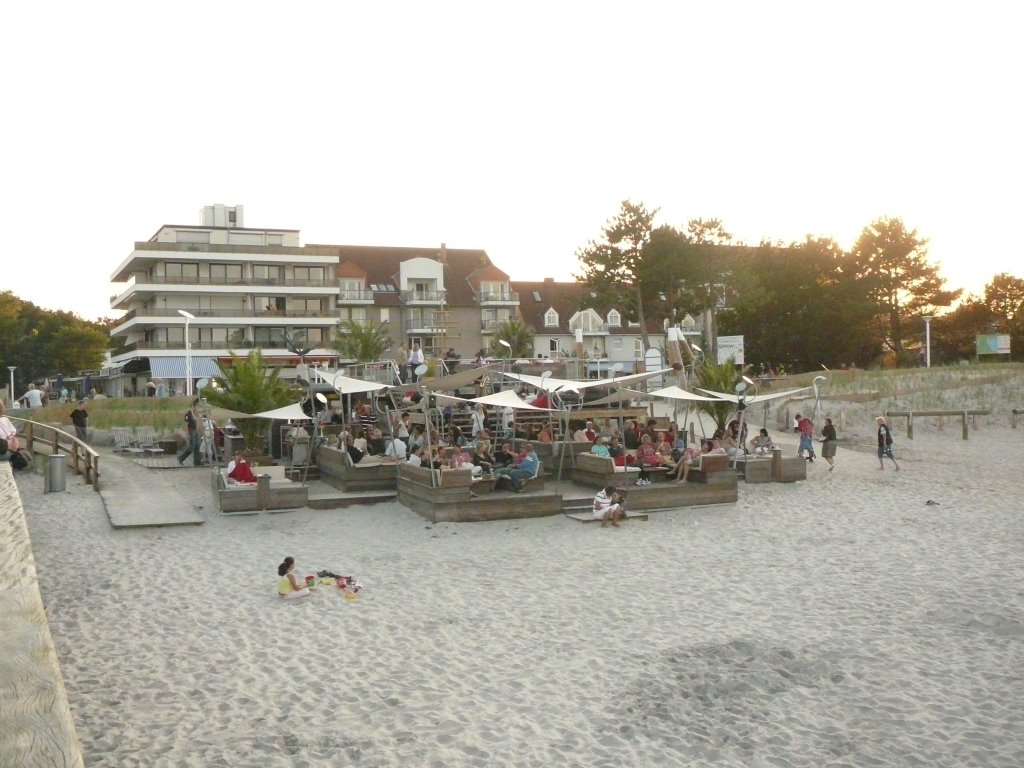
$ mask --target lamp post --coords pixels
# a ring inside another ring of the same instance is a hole
[[[506,364],[503,368],[503,373],[508,373],[511,369],[512,345],[508,341],[498,338],[498,344],[508,349]],[[502,382],[502,388],[504,388],[504,382]]]
[[[14,372],[17,368],[17,366],[8,366],[10,377],[9,392],[8,401],[9,399],[9,404],[13,409],[14,399]]]
[[[748,395],[748,390],[752,387],[755,393],[751,396],[756,398],[757,392],[757,388],[755,382],[744,374],[739,382],[735,385],[734,390],[737,396],[738,414],[738,427],[737,438],[740,444],[735,448],[731,465],[734,469],[740,455],[741,451],[745,454],[746,450],[746,442],[744,432],[744,415],[746,407],[746,399]]]
[[[922,316],[926,326],[926,367],[930,368],[931,364],[930,341],[930,326],[933,316]]]
[[[188,397],[192,397],[193,393],[192,374],[192,364],[191,345],[189,332],[190,322],[195,319],[195,316],[185,310],[179,308],[178,312],[185,320],[185,331],[186,393]]]

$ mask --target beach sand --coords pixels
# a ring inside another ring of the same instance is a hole
[[[225,518],[215,511],[205,470],[179,470],[181,493],[203,510],[204,526],[112,531],[97,494],[73,479],[67,493],[42,495],[38,475],[19,479],[42,590],[86,764],[99,766],[446,766],[1024,766],[1024,517],[1019,493],[1024,435],[991,416],[964,442],[958,427],[918,421],[913,442],[895,428],[902,472],[878,471],[870,410],[862,408],[839,451],[835,473],[819,459],[800,484],[741,486],[738,505],[657,513],[614,530],[558,518],[433,526],[398,504]],[[356,576],[365,588],[355,601],[328,587],[306,599],[284,602],[275,596],[276,566],[286,554],[296,557],[300,576],[323,569]]]

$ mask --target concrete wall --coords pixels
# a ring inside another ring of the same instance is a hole
[[[29,534],[19,493],[9,464],[0,461],[0,766],[26,768],[36,766],[60,766],[80,768],[84,765],[54,647],[40,593]]]

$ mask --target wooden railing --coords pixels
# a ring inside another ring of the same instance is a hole
[[[11,417],[18,428],[18,437],[28,451],[33,453],[35,444],[39,443],[49,448],[50,454],[64,453],[70,457],[70,463],[75,474],[84,475],[87,483],[92,485],[97,492],[100,490],[99,454],[88,445],[72,435],[58,428],[18,417]]]

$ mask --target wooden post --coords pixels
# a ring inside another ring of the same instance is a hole
[[[962,440],[968,440],[969,435],[968,430],[968,415],[967,410],[964,410],[962,416]]]
[[[913,439],[913,412],[909,411],[907,417],[907,435],[908,439]]]
[[[774,482],[782,482],[782,449],[777,447],[773,447],[772,452],[772,477]]]
[[[269,505],[271,492],[270,485],[270,475],[262,474],[257,477],[257,505],[262,511],[266,511]]]

